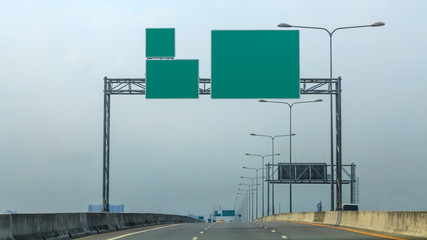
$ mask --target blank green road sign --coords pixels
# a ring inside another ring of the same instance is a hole
[[[199,66],[198,60],[146,60],[146,98],[199,98]]]
[[[222,216],[225,216],[223,217],[228,216],[235,216],[235,210],[222,210]]]
[[[169,57],[175,57],[175,28],[165,28],[153,29],[147,28],[146,31],[146,58]]]
[[[211,98],[300,98],[300,93],[299,83],[300,79],[299,52],[299,31],[295,30],[286,31],[280,30],[213,30],[212,33],[211,89]]]

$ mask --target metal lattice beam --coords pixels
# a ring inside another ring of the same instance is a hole
[[[338,89],[337,87],[339,80],[340,82],[340,78],[301,78],[300,81],[300,94],[318,94],[316,95],[322,94],[331,95],[331,94],[335,95],[338,94]]]
[[[107,81],[108,88],[106,91],[107,94],[114,95],[130,95],[128,94],[144,95],[145,93],[145,81],[144,77],[139,79],[106,79]]]
[[[146,83],[145,78],[126,78],[110,79],[106,78],[108,86],[107,94],[117,95],[124,94],[133,94],[144,95],[146,90],[145,83]],[[334,94],[334,95],[338,93],[337,87],[336,87],[339,81],[339,78],[300,78],[300,93],[305,95],[312,94],[325,94],[327,95]],[[211,79],[207,78],[199,78],[199,95],[211,95]]]

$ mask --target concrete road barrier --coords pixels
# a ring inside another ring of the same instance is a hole
[[[427,212],[408,212],[410,211],[402,212],[370,211],[347,211],[335,212],[296,213],[290,213],[271,215],[256,220],[259,221],[271,221],[290,220],[325,224],[334,225],[339,224],[339,226],[353,227],[370,230],[387,233],[397,234],[412,237],[418,237],[427,238]]]
[[[0,214],[0,240],[27,240],[68,239],[87,235],[126,229],[136,227],[160,224],[202,222],[199,220],[184,216],[161,214],[141,213],[143,214],[131,213],[54,213],[50,214]]]
[[[11,220],[10,219],[10,215],[8,214],[0,214],[0,239],[8,239],[10,236],[10,224]]]

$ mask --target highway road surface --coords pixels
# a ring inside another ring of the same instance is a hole
[[[336,228],[331,226],[311,224],[305,224],[297,222],[267,222],[249,223],[194,223],[182,224],[162,225],[133,229],[103,234],[94,235],[82,238],[81,240],[181,240],[269,240],[292,239],[323,239],[327,240],[336,239],[350,239],[354,240],[373,239],[407,239],[394,236],[386,236],[382,234],[346,228]]]

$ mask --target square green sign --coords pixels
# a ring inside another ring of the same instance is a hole
[[[146,60],[146,98],[199,98],[199,75],[198,60]]]
[[[164,28],[154,29],[146,28],[146,58],[171,57],[175,57],[175,28]]]
[[[293,30],[288,31],[276,30],[213,30],[212,35],[211,88],[212,86],[211,98],[300,98],[300,93],[299,38],[299,31]]]

